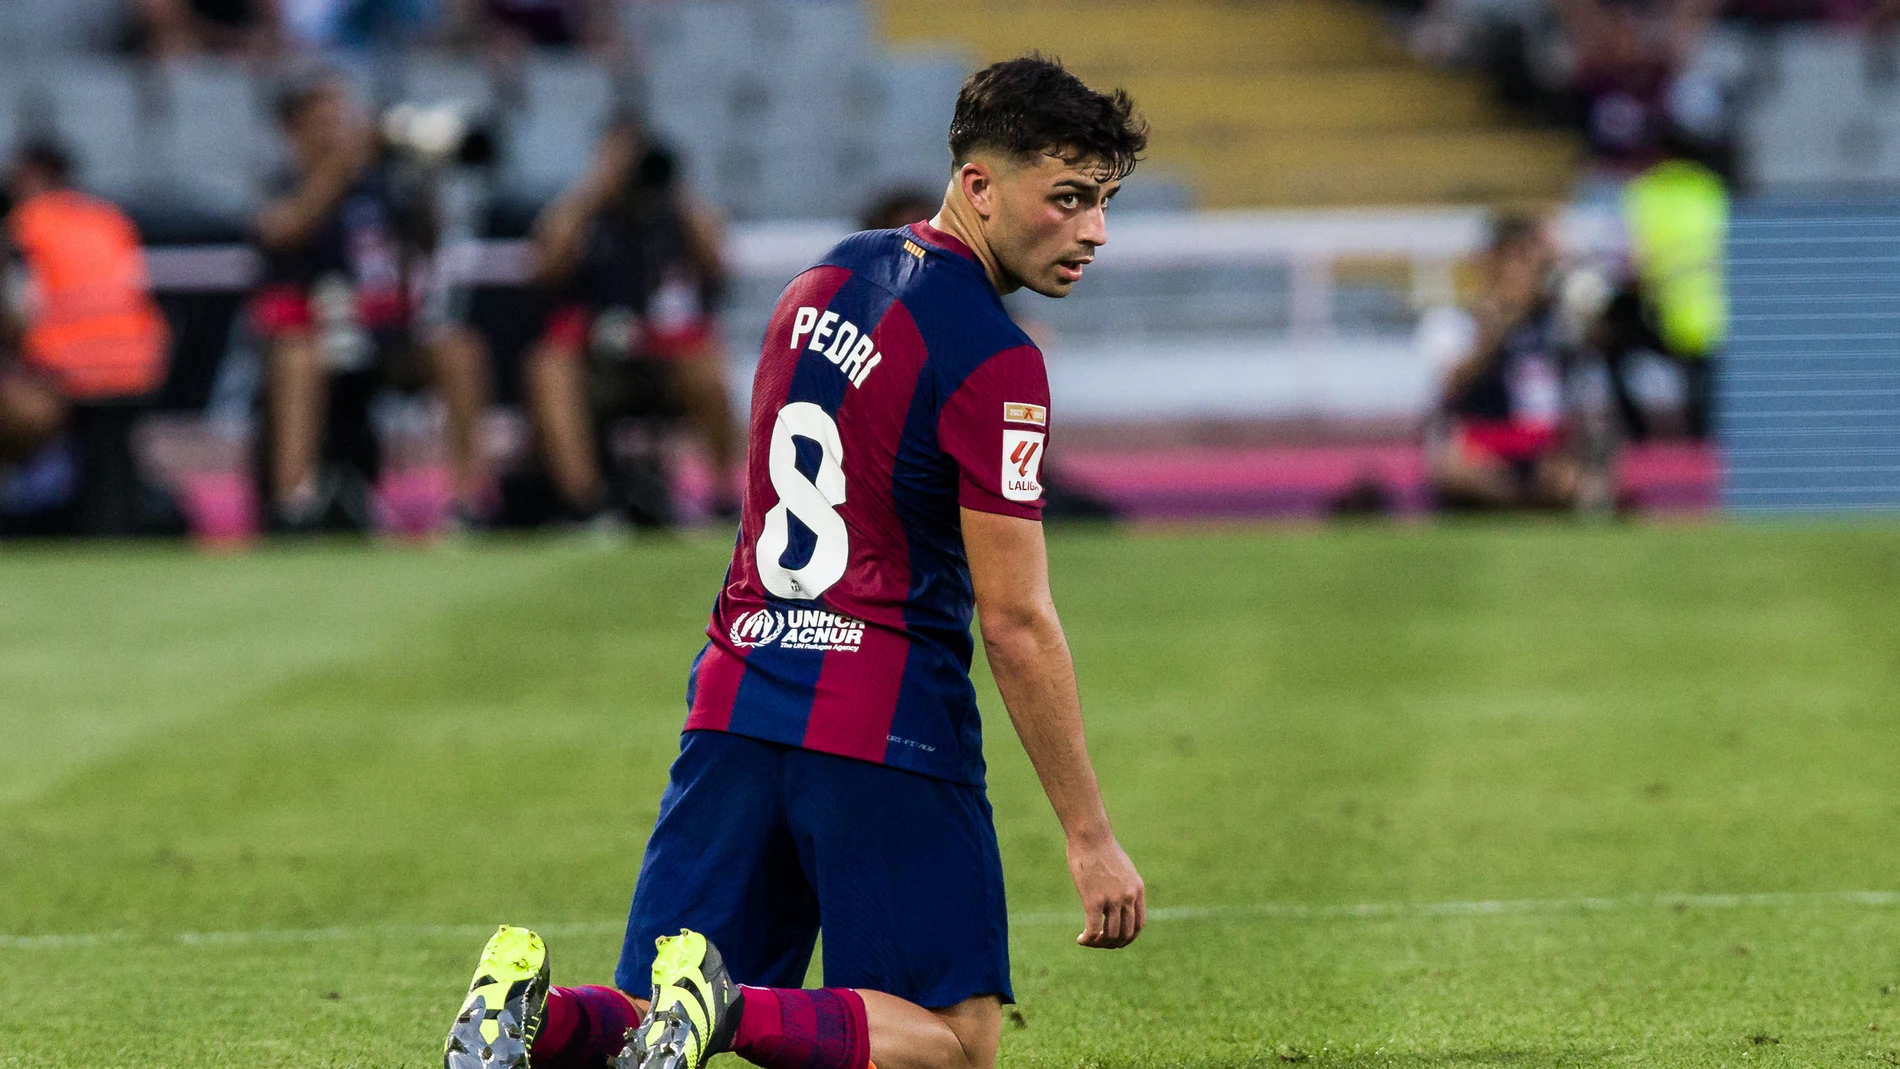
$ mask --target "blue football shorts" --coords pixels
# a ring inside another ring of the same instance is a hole
[[[649,990],[655,939],[687,927],[707,935],[722,953],[734,982],[756,986],[801,987],[822,928],[824,986],[877,990],[934,1010],[987,994],[1011,1002],[1004,889],[991,808],[983,789],[885,766],[717,731],[685,732],[641,867],[616,978],[618,988],[642,996]]]

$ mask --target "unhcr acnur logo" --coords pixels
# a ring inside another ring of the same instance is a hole
[[[862,621],[821,610],[793,610],[782,612],[766,607],[739,614],[729,629],[729,639],[739,648],[756,648],[778,643],[787,649],[856,651],[862,645],[865,625]]]

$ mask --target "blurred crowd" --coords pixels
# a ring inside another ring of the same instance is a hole
[[[239,318],[258,355],[250,465],[262,527],[280,533],[371,529],[384,445],[372,414],[377,397],[392,393],[438,399],[454,528],[558,522],[587,527],[670,523],[675,507],[664,450],[667,436],[692,438],[711,471],[705,507],[716,516],[735,510],[739,449],[718,314],[729,283],[720,219],[685,183],[673,156],[628,107],[605,124],[584,174],[556,198],[532,206],[526,293],[505,315],[529,326],[519,354],[501,358],[478,291],[440,268],[450,233],[474,236],[452,195],[457,165],[484,159],[483,132],[450,111],[372,107],[369,92],[312,58],[427,45],[509,61],[540,49],[581,50],[610,70],[630,62],[614,0],[75,0],[67,5],[0,0],[32,20],[0,29],[0,37],[163,58],[215,54],[251,60],[271,81],[283,164],[246,233],[263,266]],[[1478,260],[1479,292],[1465,306],[1432,309],[1419,326],[1419,348],[1438,377],[1424,438],[1428,479],[1437,503],[1450,508],[1615,508],[1612,466],[1621,444],[1664,434],[1706,441],[1716,424],[1714,383],[1726,332],[1721,260],[1733,185],[1734,87],[1701,58],[1714,20],[1828,19],[1864,28],[1872,57],[1890,52],[1900,0],[1433,0],[1410,9],[1414,48],[1436,59],[1485,69],[1509,103],[1580,130],[1590,155],[1573,202],[1618,218],[1627,252],[1616,264],[1567,261],[1544,215],[1500,214]],[[137,230],[121,208],[83,192],[69,153],[55,138],[32,137],[8,160],[0,333],[0,533],[178,531],[180,509],[142,473],[131,441],[138,414],[152,407],[174,341],[150,291]],[[498,396],[517,399],[528,430],[524,463],[495,470],[482,423]],[[892,227],[930,214],[929,193],[895,194],[869,209],[864,225]]]
[[[1594,176],[1611,181],[1630,176],[1672,152],[1671,143],[1691,142],[1728,179],[1734,179],[1734,142],[1740,103],[1779,76],[1771,59],[1773,33],[1778,27],[1809,24],[1859,36],[1863,74],[1870,82],[1893,83],[1900,50],[1900,0],[1392,0],[1406,14],[1412,51],[1432,62],[1482,71],[1504,102],[1537,119],[1574,126],[1586,139]],[[1741,45],[1743,63],[1728,62],[1715,45],[1718,32]]]
[[[261,384],[255,396],[255,484],[266,530],[283,533],[372,529],[382,447],[371,412],[379,393],[432,394],[441,400],[456,527],[562,522],[590,526],[669,522],[672,507],[657,437],[676,428],[695,437],[712,470],[711,511],[729,515],[736,507],[736,438],[717,312],[726,277],[719,220],[680,182],[672,156],[631,113],[616,114],[602,131],[585,175],[538,213],[530,235],[529,300],[514,310],[533,325],[515,387],[532,433],[531,462],[523,471],[491,472],[480,430],[496,385],[487,339],[471,322],[473,292],[439,269],[445,219],[439,190],[452,145],[422,147],[401,128],[372,121],[346,77],[319,67],[283,82],[274,108],[286,160],[251,228],[263,268],[241,316],[260,350]],[[57,142],[41,139],[21,148],[7,167],[7,299],[0,328],[0,532],[128,534],[180,530],[179,512],[133,462],[131,425],[165,379],[169,332],[153,301],[137,231],[121,209],[77,189],[69,158]]]
[[[0,12],[22,39],[48,51],[115,52],[161,58],[219,54],[269,62],[304,53],[424,46],[509,51],[530,47],[581,49],[610,60],[621,38],[614,20],[620,5],[611,0],[66,0],[57,4],[4,0]]]
[[[1418,347],[1438,382],[1425,433],[1428,479],[1438,504],[1450,509],[1547,508],[1607,513],[1617,507],[1613,462],[1622,444],[1666,435],[1707,442],[1715,430],[1716,373],[1728,326],[1722,266],[1736,166],[1736,98],[1748,88],[1707,60],[1706,45],[1718,18],[1758,25],[1805,20],[1834,20],[1864,29],[1870,57],[1890,52],[1897,5],[1891,0],[1560,0],[1549,2],[1430,0],[1410,8],[1413,49],[1436,62],[1473,66],[1487,73],[1504,101],[1533,116],[1577,128],[1587,147],[1587,163],[1572,194],[1572,208],[1616,221],[1624,253],[1608,262],[1564,254],[1547,216],[1507,213],[1495,219],[1480,261],[1480,291],[1469,305],[1429,310],[1418,328]]]

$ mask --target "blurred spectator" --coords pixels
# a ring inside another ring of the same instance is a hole
[[[8,302],[0,317],[0,464],[31,461],[68,431],[78,439],[71,454],[73,486],[64,487],[64,497],[79,503],[81,532],[103,534],[136,534],[138,500],[145,492],[132,460],[129,436],[138,405],[164,382],[169,334],[151,296],[137,229],[119,208],[71,188],[69,158],[56,144],[40,143],[24,147],[11,168],[6,232],[19,263],[7,273]]]
[[[276,0],[135,0],[134,50],[162,57],[185,56],[208,53],[254,55],[272,52],[281,42]]]
[[[1513,214],[1495,222],[1483,263],[1485,292],[1463,324],[1440,321],[1427,329],[1437,333],[1443,391],[1427,437],[1427,472],[1440,505],[1453,508],[1568,508],[1578,501],[1581,467],[1567,445],[1565,373],[1568,360],[1558,337],[1552,286],[1557,254],[1545,220]]]
[[[1599,192],[1607,196],[1614,185],[1663,158],[1665,133],[1677,110],[1707,111],[1706,94],[1699,86],[1680,83],[1698,51],[1719,1],[1707,0],[1559,0],[1574,59],[1571,92],[1573,108],[1588,143]],[[1691,117],[1701,125],[1715,125],[1720,119],[1699,114]]]
[[[265,252],[265,274],[255,307],[256,325],[266,341],[266,478],[272,526],[284,532],[368,524],[367,481],[359,476],[376,464],[348,453],[376,456],[365,413],[368,393],[383,386],[407,389],[436,385],[446,401],[455,508],[466,519],[481,515],[490,489],[477,441],[478,422],[489,397],[484,349],[470,330],[452,323],[418,321],[435,239],[434,206],[398,184],[340,78],[325,75],[291,87],[279,101],[279,120],[290,149],[291,169],[257,219],[258,238]]]
[[[493,48],[515,50],[531,47],[607,50],[616,46],[617,38],[613,4],[608,0],[453,0],[458,28],[463,36]]]
[[[616,119],[600,138],[589,171],[537,219],[534,236],[537,273],[556,305],[525,366],[525,390],[542,457],[569,512],[578,519],[628,507],[603,472],[609,423],[625,415],[666,416],[676,409],[686,417],[709,455],[715,474],[716,509],[724,515],[736,511],[738,450],[715,311],[726,277],[720,230],[710,210],[698,204],[677,182],[671,155],[647,139],[637,121]]]
[[[917,221],[927,221],[935,216],[941,205],[942,195],[932,195],[920,189],[900,188],[885,192],[870,207],[861,221],[860,228],[866,230],[894,229]]]
[[[320,51],[361,49],[382,45],[403,45],[438,36],[446,23],[443,0],[265,0],[276,5],[282,30],[289,40],[308,49]]]
[[[1608,361],[1624,426],[1631,437],[1641,439],[1649,434],[1648,418],[1634,401],[1629,383],[1631,361],[1638,352],[1650,352],[1674,362],[1683,372],[1685,428],[1692,439],[1707,440],[1713,429],[1714,368],[1727,334],[1727,313],[1723,266],[1730,204],[1722,176],[1695,157],[1681,137],[1673,134],[1666,143],[1677,152],[1628,181],[1621,198],[1634,278],[1610,303],[1590,339]]]

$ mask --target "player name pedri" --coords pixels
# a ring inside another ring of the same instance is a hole
[[[804,339],[806,349],[821,355],[838,367],[854,387],[861,388],[872,371],[881,361],[881,354],[874,351],[873,340],[855,324],[831,311],[823,311],[813,306],[801,306],[796,310],[789,348],[798,351]]]

